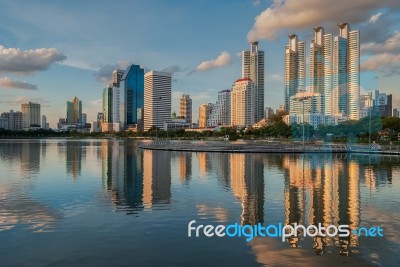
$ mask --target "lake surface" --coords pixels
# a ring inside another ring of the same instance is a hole
[[[240,266],[338,266],[400,266],[400,158],[396,156],[333,154],[247,154],[195,153],[141,150],[135,141],[103,140],[0,140],[0,266]],[[284,241],[275,237],[256,237],[248,243],[245,237],[188,237],[188,223],[195,219],[197,224],[226,225],[236,223],[240,225],[271,224],[339,225],[344,223],[354,229],[362,227],[382,227],[384,237],[358,236],[352,234],[348,237],[308,237],[290,238]]]

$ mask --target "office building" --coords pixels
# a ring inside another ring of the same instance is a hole
[[[339,36],[334,37],[333,54],[333,78],[332,113],[336,115],[341,115],[347,117],[352,120],[358,120],[360,117],[360,108],[359,104],[360,92],[359,84],[360,70],[360,51],[359,30],[351,31],[349,24],[345,23],[338,24],[339,30]]]
[[[231,91],[231,125],[235,126],[244,127],[249,126],[255,123],[254,117],[255,107],[254,109],[255,102],[253,100],[255,96],[254,91],[254,85],[251,79],[247,78],[243,78],[235,81]]]
[[[230,90],[223,90],[218,92],[218,99],[207,120],[207,125],[208,127],[215,126],[225,126],[230,125],[230,111],[231,113],[230,106],[231,94]]]
[[[119,119],[122,131],[133,125],[137,123],[137,108],[144,108],[144,69],[137,65],[130,65],[125,71],[120,81],[119,91],[120,97],[119,96],[120,104],[120,117]]]
[[[207,126],[207,122],[214,107],[214,104],[210,103],[206,104],[204,104],[200,105],[199,110],[199,128],[206,128]]]
[[[87,114],[86,113],[82,113],[82,123],[85,124],[87,123]]]
[[[163,128],[165,122],[169,121],[171,117],[171,73],[165,72],[153,71],[149,71],[144,76],[144,131],[147,131],[151,128],[155,126],[159,128]]]
[[[9,112],[4,112],[1,114],[1,118],[6,118],[8,123],[7,129],[13,131],[19,131],[23,130],[23,124],[22,113],[23,112],[10,110]]]
[[[72,101],[66,101],[66,123],[82,123],[82,102],[75,96]]]
[[[24,130],[28,130],[33,127],[37,127],[37,128],[41,127],[40,118],[40,104],[36,103],[28,102],[30,103],[21,104],[21,108],[23,123],[23,128]]]
[[[251,79],[253,81],[254,91],[254,107],[255,111],[253,115],[254,119],[253,120],[257,122],[264,118],[264,51],[259,50],[258,46],[258,42],[251,42],[249,51],[242,51],[242,77]]]
[[[305,42],[299,42],[297,35],[293,34],[289,36],[289,45],[286,46],[285,51],[285,75],[284,79],[285,89],[285,93],[284,106],[286,111],[290,111],[290,97],[296,94],[297,92],[305,90],[306,70],[305,65]]]
[[[192,99],[191,99],[189,94],[183,94],[181,98],[180,99],[180,117],[185,119],[185,122],[191,124],[192,124]]]

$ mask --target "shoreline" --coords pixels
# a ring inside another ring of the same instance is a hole
[[[289,153],[293,154],[308,153],[347,153],[370,154],[387,154],[400,156],[400,146],[396,145],[390,146],[390,147],[374,144],[370,146],[368,145],[350,144],[328,144],[324,143],[318,144],[308,144],[294,143],[286,144],[278,143],[234,142],[212,141],[196,141],[192,142],[184,141],[153,141],[151,142],[142,142],[138,145],[141,149],[150,150],[172,151],[193,152],[236,153]]]

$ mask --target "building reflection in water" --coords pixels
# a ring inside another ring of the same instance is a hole
[[[103,184],[105,188],[110,194],[112,202],[115,204],[118,211],[123,211],[129,214],[135,214],[144,208],[153,208],[166,205],[170,203],[171,193],[171,173],[170,162],[171,158],[169,153],[147,150],[143,151],[138,148],[136,142],[107,141],[103,141],[102,146],[102,174]]]
[[[77,180],[80,175],[81,175],[82,165],[82,160],[86,158],[86,156],[85,143],[81,141],[67,141],[65,146],[66,160],[66,170],[67,174],[71,175],[74,180]]]
[[[360,222],[360,195],[359,186],[360,168],[358,163],[354,160],[344,158],[346,155],[331,155],[307,154],[302,156],[296,155],[287,155],[283,157],[284,167],[285,188],[284,192],[285,196],[285,224],[319,225],[319,222],[322,226],[348,224],[351,229],[358,229]],[[351,233],[349,237],[327,237],[318,236],[314,237],[314,243],[313,247],[317,254],[324,254],[326,246],[337,246],[339,254],[345,255],[349,255],[350,249],[358,246],[358,236]],[[288,239],[289,244],[293,247],[298,247],[299,243],[302,238],[294,237]],[[298,234],[303,235],[300,231]]]
[[[264,170],[263,162],[260,156],[248,154],[238,154],[234,153],[230,155],[230,161],[231,185],[233,193],[241,202],[242,209],[241,220],[242,225],[248,224],[253,225],[264,222],[264,179],[263,168]]]
[[[179,152],[178,156],[179,164],[179,178],[181,182],[186,183],[191,179],[192,173],[192,153],[190,152]]]

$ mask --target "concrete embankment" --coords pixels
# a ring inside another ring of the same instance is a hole
[[[374,144],[375,145],[356,145],[342,144],[312,143],[304,144],[296,142],[288,143],[248,142],[234,142],[212,141],[176,141],[156,140],[158,141],[144,142],[140,143],[139,147],[143,149],[157,150],[178,151],[205,152],[240,153],[357,153],[380,154],[387,154],[400,155],[400,146],[382,146]]]

